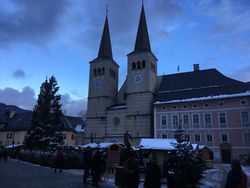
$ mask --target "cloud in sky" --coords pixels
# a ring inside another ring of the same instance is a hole
[[[21,92],[17,90],[12,88],[7,87],[3,89],[0,89],[0,102],[7,104],[14,105],[15,105],[21,108],[29,110],[32,110],[34,106],[36,103],[35,93],[34,89],[33,89],[29,87],[24,87]]]
[[[228,76],[231,76],[233,78],[245,81],[250,82],[250,66],[246,66],[248,67],[244,67],[240,69],[238,69],[232,74]]]
[[[62,105],[62,109],[64,113],[65,114],[67,115],[80,116],[82,111],[85,111],[87,107],[87,100],[85,99],[72,100],[70,96],[68,95],[70,94],[64,94],[63,96],[62,94],[61,101]]]
[[[206,0],[204,1],[194,1],[193,8],[197,14],[201,15],[207,18],[207,22],[211,25],[209,30],[204,34],[210,35],[210,39],[216,41],[218,43],[224,45],[216,45],[222,49],[241,49],[250,50],[250,43],[245,42],[250,40],[249,31],[250,33],[250,1],[246,0],[241,0],[237,1],[231,0]]]
[[[59,21],[67,6],[67,0],[44,0],[40,1],[26,0],[18,1],[20,0],[10,0],[5,2],[8,5],[0,7],[0,48],[4,46],[8,45],[12,43],[19,42],[38,44],[42,44],[47,43],[49,38],[53,36],[54,33],[58,28]]]
[[[22,69],[18,69],[16,70],[12,73],[12,77],[19,79],[24,79],[26,76],[26,74]]]
[[[12,88],[8,88],[0,89],[0,102],[3,103],[10,105],[15,105],[23,109],[29,110],[33,110],[33,109],[36,104],[36,100],[35,90],[28,86],[22,89],[22,91],[18,91],[18,90]],[[80,112],[85,111],[86,109],[87,104],[86,99],[82,99],[74,100],[71,99],[70,95],[66,94],[64,94],[61,99],[62,107],[63,112],[66,112],[67,115],[78,116],[80,116]]]

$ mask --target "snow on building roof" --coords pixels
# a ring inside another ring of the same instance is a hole
[[[75,126],[75,131],[78,133],[85,132],[86,128],[85,130],[85,126],[84,128],[82,124],[79,124]]]
[[[174,139],[150,139],[142,138],[140,144],[140,148],[143,149],[147,149],[164,150],[171,150],[175,149],[175,146],[174,148],[173,143],[177,143],[178,142]]]
[[[120,145],[121,143],[112,142],[109,142],[105,143],[98,143],[100,144],[96,143],[90,143],[79,147],[86,148],[88,147],[93,148],[98,148],[102,149],[107,148],[113,145]]]
[[[164,101],[157,101],[153,104],[166,104],[173,103],[186,102],[199,101],[208,100],[223,99],[227,98],[242,97],[250,96],[250,91],[246,91],[246,92],[234,94],[217,95],[213,96],[200,97],[190,98],[176,100]]]
[[[177,143],[176,139],[150,139],[142,138],[140,144],[140,149],[144,149],[161,150],[173,150],[176,148],[172,145]],[[191,144],[194,150],[195,149],[196,149],[198,145],[198,149],[202,149],[206,146],[203,145],[193,144]]]

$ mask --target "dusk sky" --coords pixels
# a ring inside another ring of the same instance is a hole
[[[114,61],[120,65],[119,86],[124,82],[127,70],[127,54],[133,51],[142,3],[141,0],[9,0],[2,0],[0,8],[0,103],[13,104],[25,109],[32,109],[36,103],[37,96],[39,92],[41,83],[48,77],[54,75],[58,82],[64,111],[69,115],[79,115],[80,110],[85,110],[88,91],[89,67],[89,62],[97,57],[100,42],[106,13],[106,5],[109,6],[108,16]],[[177,73],[177,67],[180,66],[180,72],[192,71],[194,63],[199,63],[201,69],[216,68],[225,75],[244,82],[250,81],[250,0],[148,0],[144,0],[144,5],[152,51],[158,59],[158,75]]]

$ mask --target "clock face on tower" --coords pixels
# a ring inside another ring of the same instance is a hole
[[[96,80],[95,82],[95,86],[96,88],[100,88],[102,84],[101,80]]]
[[[142,81],[142,75],[140,74],[138,74],[134,76],[134,82],[138,84]]]

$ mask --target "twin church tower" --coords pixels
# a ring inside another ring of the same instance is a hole
[[[98,55],[95,59],[90,62],[89,84],[88,101],[86,120],[86,136],[87,142],[98,142],[119,141],[123,141],[124,134],[128,131],[131,135],[134,143],[138,143],[142,137],[145,138],[153,136],[153,104],[156,91],[157,79],[157,59],[151,50],[145,15],[143,4],[142,7],[134,50],[127,55],[128,59],[127,64],[127,75],[122,87],[118,90],[119,65],[113,59],[109,28],[107,15],[106,17],[100,45]]]

